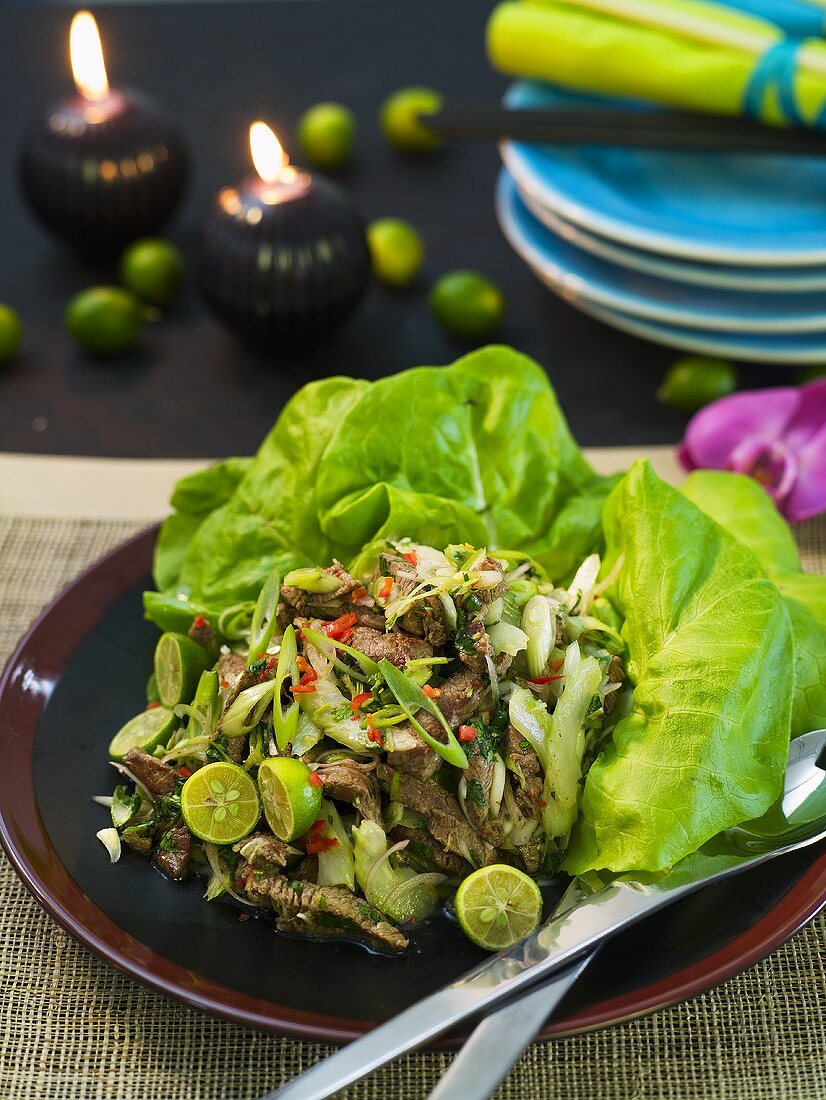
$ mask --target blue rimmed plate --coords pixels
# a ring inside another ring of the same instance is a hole
[[[575,247],[621,267],[678,282],[719,289],[791,294],[818,292],[826,292],[826,268],[745,267],[720,264],[706,264],[669,257],[663,254],[638,249],[601,237],[565,220],[536,202],[528,195],[522,195],[523,200],[535,217],[564,240]]]
[[[635,247],[695,261],[751,266],[825,266],[826,258],[826,158],[636,150],[590,146],[570,147],[504,142],[502,156],[522,192],[561,217],[602,236]],[[505,97],[506,106],[526,108],[591,106],[612,101],[565,92],[544,84],[521,82],[513,85]]]
[[[657,323],[694,329],[747,334],[788,334],[817,333],[821,343],[826,344],[826,294],[788,295],[710,289],[678,283],[625,269],[575,248],[538,221],[522,202],[513,179],[503,170],[498,181],[496,202],[499,221],[509,242],[548,286],[573,304],[608,309]]]

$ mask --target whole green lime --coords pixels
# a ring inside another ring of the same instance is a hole
[[[181,251],[168,241],[157,238],[145,238],[131,242],[120,258],[119,273],[123,285],[145,302],[158,306],[167,305],[178,293],[182,284],[185,266]]]
[[[66,310],[65,321],[68,332],[84,350],[99,356],[109,356],[123,353],[132,348],[139,334],[144,318],[143,308],[137,298],[129,291],[116,287],[98,286],[82,291],[71,300]]]
[[[379,119],[382,131],[392,146],[406,153],[426,153],[437,150],[444,142],[418,120],[419,114],[438,113],[443,102],[443,95],[431,88],[420,86],[412,86],[400,89],[389,96],[381,105]]]
[[[733,392],[737,385],[736,371],[730,363],[716,358],[700,356],[688,356],[678,360],[669,368],[657,393],[658,400],[683,412],[691,413],[708,404]]]
[[[344,105],[333,102],[324,102],[309,108],[300,119],[298,127],[298,137],[301,148],[308,161],[324,170],[338,169],[351,159],[355,145],[357,130],[356,118],[353,112]]]
[[[415,228],[405,221],[395,218],[381,218],[368,225],[367,236],[373,273],[378,281],[394,288],[405,288],[413,282],[421,270],[424,259],[424,249],[421,237]]]
[[[0,303],[0,362],[4,362],[10,358],[16,350],[22,338],[22,324],[18,313],[8,305]]]
[[[500,323],[505,311],[505,299],[500,289],[483,275],[471,270],[459,270],[445,274],[434,284],[429,297],[431,309],[444,328],[454,336],[464,339],[479,339],[489,334]]]

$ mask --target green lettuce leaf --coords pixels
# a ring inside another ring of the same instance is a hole
[[[572,874],[593,870],[658,871],[669,867],[721,830],[765,813],[780,792],[786,759],[791,715],[793,646],[788,614],[776,588],[766,577],[755,556],[677,490],[660,481],[647,463],[636,463],[605,504],[605,524],[609,558],[624,554],[624,564],[612,595],[626,619],[622,632],[629,654],[629,676],[634,686],[632,710],[615,728],[612,742],[594,762],[585,781],[578,820],[564,866]]]
[[[752,479],[737,473],[704,470],[692,473],[682,487],[685,495],[752,551],[783,596],[790,617],[794,641],[794,702],[791,728],[793,736],[826,726],[826,577],[802,573],[796,544],[791,530],[766,492]]]
[[[155,578],[162,593],[216,611],[254,600],[273,567],[284,573],[301,565],[353,560],[367,542],[406,535],[435,546],[466,540],[495,549],[517,548],[534,556],[555,580],[565,581],[586,555],[601,546],[601,507],[615,480],[597,477],[577,448],[542,368],[508,347],[489,347],[468,355],[451,366],[417,368],[373,383],[335,377],[304,386],[289,402],[253,460],[234,466],[203,471],[178,485],[172,500],[176,510],[161,530]],[[153,618],[160,602],[147,599],[147,614]]]
[[[186,550],[206,517],[230,499],[240,481],[252,463],[253,459],[236,457],[221,461],[181,479],[176,484],[170,502],[175,511],[162,525],[156,545],[154,559],[154,581],[161,590],[175,584],[179,576]]]

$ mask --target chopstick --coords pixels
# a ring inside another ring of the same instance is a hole
[[[502,139],[560,145],[601,145],[633,148],[750,153],[775,153],[818,156],[826,153],[826,131],[793,129],[766,126],[748,119],[673,111],[640,111],[618,108],[600,108],[511,109],[496,107],[465,107],[448,105],[437,114],[421,114],[419,120],[440,137],[451,140],[497,141]]]

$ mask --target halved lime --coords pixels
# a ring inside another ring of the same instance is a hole
[[[156,647],[154,657],[154,672],[159,699],[166,707],[172,707],[181,702],[189,703],[195,694],[201,674],[211,664],[209,656],[204,648],[185,635],[169,632],[161,636]]]
[[[185,823],[191,832],[202,840],[219,845],[231,844],[241,839],[253,830],[260,816],[260,804],[255,783],[242,768],[228,762],[215,762],[200,768],[187,779],[181,791],[181,809]]]
[[[540,923],[543,903],[540,891],[534,880],[520,870],[504,864],[496,864],[477,869],[461,883],[455,897],[455,909],[461,928],[470,940],[478,946],[491,951],[499,951],[511,945],[534,931]]]
[[[265,759],[258,770],[258,784],[265,816],[272,831],[282,841],[288,842],[305,833],[320,815],[323,788],[321,784],[315,785],[310,781],[311,771],[305,763],[292,757],[277,757]]]
[[[174,727],[176,721],[173,712],[168,707],[158,706],[139,713],[122,727],[111,741],[109,747],[109,757],[115,761],[121,761],[131,748],[137,747],[151,753],[159,744],[163,743]]]

